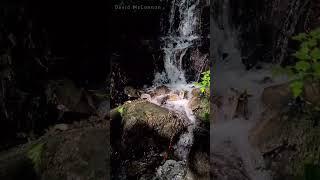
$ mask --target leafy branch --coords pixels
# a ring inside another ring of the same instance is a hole
[[[293,37],[292,39],[300,43],[300,48],[292,55],[298,60],[294,65],[288,66],[284,68],[276,68],[274,72],[277,74],[284,73],[288,75],[292,80],[290,87],[295,98],[301,96],[306,81],[312,81],[312,82],[320,80],[320,27],[308,33],[301,33]]]
[[[210,90],[210,70],[206,71],[202,73],[202,77],[200,82],[196,82],[195,85],[199,86],[200,88],[201,93],[205,93],[208,90]]]

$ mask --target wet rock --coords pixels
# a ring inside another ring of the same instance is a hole
[[[186,117],[175,113],[165,108],[156,105],[147,101],[141,100],[136,100],[138,101],[133,101],[129,103],[125,103],[123,106],[124,109],[123,114],[123,122],[124,122],[123,126],[124,132],[129,131],[135,126],[139,124],[144,125],[152,129],[158,134],[163,137],[169,138],[174,137],[183,131],[186,127]]]
[[[172,94],[168,95],[168,96],[167,100],[170,101],[176,101],[181,100],[181,97],[179,95],[175,94]]]
[[[211,162],[211,171],[213,179],[218,180],[250,180],[250,179],[244,167],[244,165],[240,157],[239,157],[235,155],[239,153],[231,146],[230,142],[225,142],[220,146],[219,144],[219,149],[216,148],[211,154],[210,158]]]
[[[57,124],[52,128],[55,130],[61,131],[65,131],[69,129],[68,125],[66,124]]]
[[[156,88],[153,92],[152,96],[159,96],[167,94],[171,91],[170,90],[167,86],[164,85],[160,86],[156,87]]]
[[[320,101],[320,87],[319,83],[313,82],[314,83],[310,82],[307,82],[306,84],[305,82],[303,95],[305,99],[305,100],[315,105],[318,105]]]
[[[171,160],[167,160],[164,164],[157,169],[157,174],[156,179],[161,180],[185,180],[186,173],[187,173],[186,169],[186,165],[184,162],[180,161]]]
[[[133,98],[139,98],[141,93],[136,89],[130,86],[126,86],[124,89],[124,93],[130,98],[128,99]]]
[[[112,127],[112,145],[113,149],[112,172],[114,179],[120,179],[121,174],[125,174],[125,179],[132,178],[136,179],[143,176],[147,179],[149,179],[155,175],[156,168],[162,164],[164,159],[163,153],[168,151],[171,141],[174,143],[180,134],[185,131],[186,127],[185,117],[170,111],[167,109],[144,100],[134,100],[136,101],[127,102],[123,105],[122,122],[121,127]]]
[[[152,101],[151,100],[151,95],[149,94],[141,94],[140,98],[144,100]]]
[[[46,91],[47,101],[57,105],[57,109],[64,112],[71,112],[85,114],[91,114],[95,112],[95,107],[93,103],[92,97],[83,89],[82,88],[78,88],[73,81],[66,79],[62,80],[56,81],[50,81],[47,86]]]
[[[292,98],[292,95],[291,90],[288,83],[284,84],[283,84],[272,86],[265,88],[262,94],[262,101],[265,105],[266,107],[274,109],[281,109],[288,105]]]
[[[284,83],[286,84],[282,84],[268,87],[264,89],[262,96],[262,100],[265,105],[270,108],[275,109],[282,109],[289,104],[289,103],[293,98],[292,91],[289,83]],[[303,93],[302,95],[304,99],[305,100],[313,104],[318,104],[320,101],[320,87],[318,83],[305,82],[304,86]]]
[[[109,167],[110,157],[108,148],[109,144],[109,129],[106,125],[102,127],[82,127],[78,129],[74,129],[53,134],[50,132],[46,134],[37,140],[21,146],[15,149],[9,150],[0,154],[0,179],[19,179],[23,178],[28,179],[65,180],[74,179],[84,180],[91,179],[103,180],[108,179],[110,171]],[[33,158],[29,155],[31,151],[36,154],[36,158]]]
[[[106,179],[109,175],[108,164],[109,160],[108,147],[107,149],[108,142],[106,134],[107,129],[101,128],[91,128],[87,129],[82,129],[76,130],[70,133],[62,134],[56,137],[49,141],[45,145],[45,150],[43,156],[43,167],[42,178],[50,180],[77,179],[83,180],[88,179],[94,179],[101,180]]]
[[[189,101],[188,105],[191,110],[196,110],[200,104],[201,100],[199,97],[194,97]]]
[[[262,114],[260,122],[256,127],[254,127],[251,133],[250,138],[251,143],[259,149],[266,161],[268,167],[272,172],[274,178],[289,180],[295,177],[302,176],[306,161],[308,161],[308,157],[313,157],[316,151],[310,151],[308,147],[319,147],[320,141],[317,140],[319,136],[319,127],[314,125],[312,121],[308,120],[310,116],[291,108],[288,108],[288,104],[292,97],[291,91],[288,83],[270,87],[265,90],[263,99],[265,104],[268,105],[268,109]],[[304,100],[314,103],[313,100],[319,97],[317,85],[310,83],[305,84],[303,94]]]
[[[191,93],[193,97],[199,97],[201,93],[200,88],[194,88],[196,89],[192,89]]]
[[[208,121],[209,119],[210,107],[209,103],[210,104],[208,99],[201,97],[192,97],[192,99],[188,102],[188,106],[192,111],[194,115],[195,115],[197,119],[199,119],[203,121]]]
[[[188,159],[189,163],[188,165],[193,175],[197,179],[210,179],[210,131],[209,127],[199,127],[194,130],[194,143],[190,151],[189,157]]]

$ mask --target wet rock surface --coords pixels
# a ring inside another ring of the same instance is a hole
[[[211,165],[211,171],[213,179],[220,180],[250,180],[250,179],[246,171],[243,163],[241,157],[240,157],[235,154],[238,154],[232,145],[231,142],[224,142],[218,146],[220,150],[214,150],[211,154],[210,159],[212,164]]]
[[[21,175],[25,174],[24,178],[31,179],[66,180],[73,179],[85,180],[90,179],[104,180],[109,178],[110,170],[109,162],[110,164],[109,137],[109,126],[105,123],[83,121],[81,125],[73,124],[68,126],[71,128],[57,131],[54,127],[43,136],[37,140],[0,154],[0,162],[1,168],[0,179],[21,179]],[[35,156],[30,156],[30,151],[37,155]],[[42,147],[36,149],[34,147]]]
[[[183,131],[187,127],[186,117],[154,104],[147,101],[141,100],[129,102],[123,105],[123,130],[125,134],[131,130],[135,126],[140,125],[145,126],[149,128],[154,130],[157,134],[168,139],[173,138]]]
[[[91,179],[103,180],[109,177],[110,170],[109,167],[109,161],[110,163],[108,148],[108,141],[106,133],[109,129],[101,128],[90,128],[86,129],[74,130],[53,138],[45,144],[46,149],[43,155],[43,162],[44,162],[42,174],[42,179],[54,180],[69,179],[78,179],[82,180]]]
[[[319,128],[310,117],[317,117],[317,114],[310,110],[310,107],[305,104],[297,104],[292,99],[292,95],[288,84],[280,84],[282,85],[273,86],[265,89],[264,94],[268,94],[264,100],[264,103],[269,105],[265,112],[262,115],[261,123],[252,131],[250,139],[252,143],[262,152],[266,163],[266,167],[272,171],[272,174],[275,179],[283,179],[287,180],[295,178],[301,178],[304,173],[306,163],[312,163],[309,158],[314,156],[314,153],[318,153],[318,150],[313,149],[312,147],[319,147],[319,141],[317,140],[319,136]],[[310,94],[313,94],[315,99],[318,99],[317,91],[312,90],[312,84],[305,84],[303,95],[304,99],[310,99]],[[292,106],[289,106],[289,101]]]
[[[170,144],[174,144],[177,138],[186,128],[186,123],[184,117],[169,110],[144,100],[136,100],[131,102],[127,102],[123,105],[122,122],[119,129],[112,128],[112,157],[113,179],[138,178],[154,177],[156,172],[156,168],[159,167],[170,154]]]
[[[202,180],[209,179],[210,179],[210,130],[208,125],[204,123],[198,127],[197,126],[194,130],[194,142],[191,148],[190,153],[188,159],[188,164],[189,170],[193,175],[195,180],[196,179]]]
[[[161,180],[184,180],[186,176],[186,163],[179,161],[178,162],[174,160],[167,160],[164,164],[157,169],[157,174],[156,179]]]

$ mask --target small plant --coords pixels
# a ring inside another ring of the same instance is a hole
[[[312,82],[320,80],[320,28],[314,30],[309,33],[301,33],[291,39],[298,41],[300,43],[300,47],[298,51],[297,51],[292,55],[298,60],[294,65],[283,68],[277,68],[275,73],[284,73],[288,75],[292,80],[290,87],[295,98],[301,96],[305,82],[308,81],[312,81]]]
[[[210,89],[210,70],[206,71],[202,73],[202,77],[200,82],[195,83],[195,85],[199,86],[200,88],[201,93],[205,93],[207,89]]]
[[[124,110],[123,106],[119,106],[117,109],[117,111],[121,114],[119,115],[123,116],[123,112]]]
[[[31,149],[27,152],[27,156],[32,162],[36,171],[40,171],[41,163],[42,163],[41,160],[42,155],[44,148],[44,144],[42,143],[38,143],[40,144],[37,144],[30,148]]]

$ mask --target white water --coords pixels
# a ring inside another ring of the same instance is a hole
[[[220,153],[224,151],[223,143],[229,141],[236,149],[239,154],[237,154],[242,160],[245,168],[251,180],[270,180],[272,179],[269,171],[264,170],[264,161],[260,152],[251,145],[249,141],[249,137],[250,131],[259,121],[264,108],[261,102],[261,96],[264,88],[284,81],[287,79],[279,77],[272,82],[262,84],[261,81],[266,77],[272,77],[271,72],[271,67],[264,65],[262,69],[246,71],[244,66],[241,61],[241,54],[238,49],[237,30],[232,27],[229,21],[230,15],[230,7],[229,0],[224,0],[220,3],[222,11],[216,23],[216,21],[212,18],[210,23],[213,36],[212,37],[211,42],[214,48],[213,51],[215,55],[215,68],[213,72],[215,72],[215,96],[222,96],[222,105],[215,114],[214,119],[214,123],[211,124],[211,133],[210,137],[211,145],[211,153],[219,152]],[[249,118],[247,121],[243,118],[235,118],[231,117],[232,111],[236,107],[228,102],[231,95],[232,95],[231,88],[233,88],[241,92],[247,90],[252,96],[249,100],[248,108],[249,110]],[[225,59],[220,58],[222,53],[227,53],[228,57]]]
[[[196,124],[196,119],[192,111],[189,107],[188,104],[192,97],[191,92],[191,91],[194,87],[194,86],[190,84],[186,84],[184,85],[172,86],[168,85],[167,87],[171,90],[170,91],[169,93],[157,96],[155,96],[149,100],[149,101],[162,107],[164,107],[181,115],[185,117],[185,120],[188,125],[188,129],[187,132],[181,135],[178,141],[173,147],[176,156],[181,159],[181,160],[186,161],[189,153],[189,151],[193,143],[193,130]],[[177,95],[178,93],[179,95],[177,99],[169,99],[163,104],[161,103],[163,98],[167,96]],[[155,90],[155,88],[151,88],[147,91],[151,92]],[[180,92],[186,92],[187,94],[186,96],[182,93]]]
[[[185,56],[188,50],[193,46],[194,46],[199,37],[198,33],[200,14],[197,8],[200,0],[173,0],[171,6],[169,17],[169,26],[165,34],[161,39],[162,45],[162,49],[164,53],[164,71],[156,73],[153,83],[153,87],[148,89],[149,92],[154,91],[156,87],[164,85],[170,89],[169,93],[158,96],[152,97],[149,101],[170,110],[185,115],[187,124],[189,124],[187,132],[181,135],[177,143],[173,147],[175,155],[183,161],[186,161],[193,142],[193,130],[196,125],[196,119],[188,105],[188,104],[192,97],[191,92],[195,87],[191,81],[188,85],[185,76],[185,72],[183,68],[183,61],[187,59]],[[187,93],[187,96],[179,95],[179,98],[174,100],[168,100],[163,104],[159,102],[166,96],[174,95],[177,91]]]
[[[172,0],[171,10],[169,16],[169,26],[165,36],[161,38],[162,42],[162,49],[164,53],[164,71],[156,73],[153,83],[155,85],[169,84],[173,85],[180,84],[187,84],[184,71],[182,66],[182,62],[185,55],[187,51],[190,47],[194,45],[195,41],[199,37],[197,33],[199,21],[198,13],[196,8],[199,4],[199,0]]]

